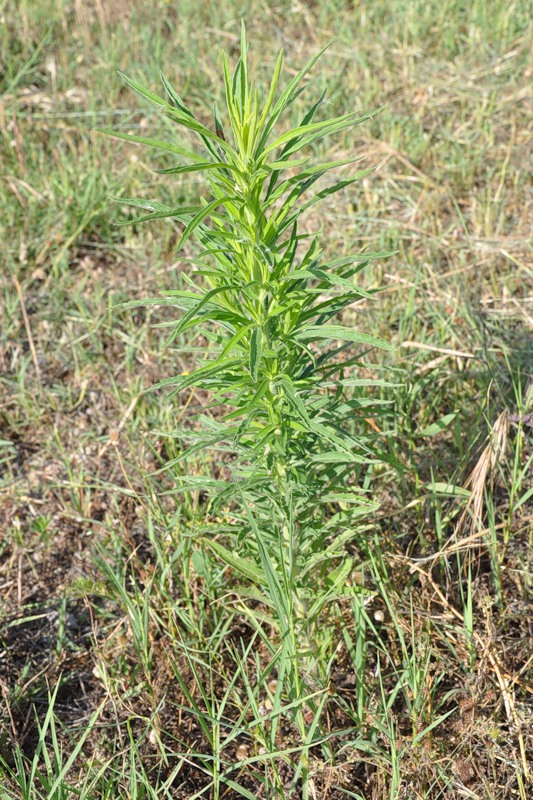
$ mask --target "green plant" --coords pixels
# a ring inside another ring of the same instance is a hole
[[[74,740],[69,736],[71,747],[70,755],[64,752],[64,745],[59,736],[59,729],[54,710],[58,692],[62,681],[58,681],[53,692],[48,692],[48,707],[43,722],[36,720],[38,739],[32,755],[28,756],[17,746],[13,753],[13,765],[5,764],[0,753],[0,768],[13,783],[0,787],[0,800],[65,800],[74,793],[83,800],[94,796],[92,790],[106,767],[86,775],[82,785],[74,787],[69,778],[69,773],[75,772],[75,764],[83,750],[84,745],[95,727],[106,702],[101,703],[86,721],[82,734]]]
[[[145,304],[166,304],[183,312],[167,340],[168,347],[193,328],[209,342],[204,359],[194,371],[162,380],[155,389],[169,389],[167,400],[192,388],[209,392],[210,408],[225,409],[222,418],[201,414],[196,429],[175,431],[173,435],[183,442],[183,450],[164,467],[176,469],[177,492],[208,491],[207,518],[216,520],[200,529],[203,543],[252,586],[242,592],[263,604],[264,616],[279,633],[278,659],[283,662],[289,701],[303,742],[309,743],[304,703],[317,712],[321,701],[309,699],[312,684],[322,686],[332,648],[331,631],[323,633],[318,619],[328,604],[344,592],[353,565],[343,546],[355,536],[358,521],[378,508],[360,486],[376,460],[372,435],[354,435],[357,422],[375,413],[374,402],[356,392],[385,382],[356,376],[363,354],[352,346],[391,348],[386,342],[333,321],[347,308],[372,294],[358,287],[353,277],[380,254],[349,255],[326,260],[320,248],[319,231],[310,233],[298,227],[302,216],[322,200],[369,173],[367,169],[328,185],[319,182],[329,170],[355,163],[352,158],[313,165],[311,156],[301,152],[326,137],[371,118],[354,113],[315,122],[325,95],[311,106],[299,125],[279,134],[276,129],[282,116],[305,88],[301,83],[323,51],[313,58],[277,96],[283,56],[280,52],[266,99],[260,106],[258,91],[248,77],[246,36],[242,27],[240,58],[232,76],[226,56],[222,55],[227,115],[225,121],[214,108],[214,131],[199,121],[164,77],[167,101],[124,76],[129,87],[158,106],[166,117],[194,134],[204,148],[204,155],[171,142],[109,131],[104,132],[170,153],[188,163],[161,168],[162,174],[205,173],[209,194],[195,205],[173,207],[154,200],[118,198],[120,202],[149,212],[125,224],[168,218],[183,224],[179,250],[194,236],[201,246],[200,254],[182,259],[187,290],[166,291],[164,297],[147,299]],[[187,466],[205,449],[231,456],[232,481],[187,475]],[[231,548],[221,542],[219,537],[231,537]]]

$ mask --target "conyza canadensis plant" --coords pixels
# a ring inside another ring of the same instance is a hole
[[[260,621],[268,620],[280,638],[271,647],[284,664],[288,698],[303,736],[307,736],[303,701],[324,679],[333,643],[318,621],[328,605],[342,593],[354,565],[343,549],[378,506],[361,488],[376,457],[370,435],[354,435],[354,421],[372,413],[360,395],[373,381],[357,375],[365,351],[390,345],[341,322],[343,311],[372,294],[357,286],[355,277],[377,254],[324,257],[319,233],[301,229],[300,219],[324,199],[360,180],[369,170],[359,171],[332,183],[323,178],[333,169],[354,164],[355,158],[313,164],[311,145],[369,119],[355,111],[322,120],[324,94],[311,105],[296,126],[288,129],[284,119],[304,89],[304,79],[323,52],[318,53],[280,90],[282,54],[278,56],[269,88],[262,95],[248,75],[246,38],[243,26],[240,57],[232,73],[227,57],[222,55],[226,110],[220,115],[215,105],[212,125],[202,124],[163,75],[164,99],[123,75],[125,82],[175,124],[196,137],[198,149],[166,140],[109,131],[111,135],[163,151],[171,163],[159,171],[167,175],[202,174],[202,195],[191,204],[119,198],[119,202],[146,211],[128,223],[167,218],[180,222],[184,287],[145,302],[170,305],[179,312],[166,344],[171,347],[200,335],[209,343],[192,371],[163,379],[155,388],[168,390],[166,402],[193,389],[210,399],[194,422],[173,433],[182,442],[178,456],[165,466],[175,470],[178,490],[207,492],[205,523],[196,536],[247,583],[242,596],[261,605]],[[187,465],[206,449],[232,469],[231,481],[187,474]]]

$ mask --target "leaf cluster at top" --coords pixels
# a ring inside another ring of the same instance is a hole
[[[199,122],[164,76],[166,100],[123,76],[130,87],[157,106],[172,121],[194,133],[202,146],[203,153],[151,138],[107,131],[115,136],[175,154],[187,162],[160,171],[169,174],[204,172],[211,195],[192,205],[172,207],[153,200],[119,200],[149,212],[128,222],[174,217],[183,224],[180,248],[194,235],[202,251],[192,260],[196,271],[184,277],[191,288],[167,292],[165,297],[146,301],[174,305],[182,312],[167,341],[167,345],[192,328],[209,339],[206,357],[193,373],[169,377],[157,385],[169,388],[169,397],[192,387],[208,390],[214,404],[230,409],[221,422],[205,418],[203,430],[175,461],[183,460],[199,449],[224,446],[240,455],[245,475],[251,483],[290,482],[300,486],[322,486],[318,494],[331,491],[332,476],[337,483],[349,464],[372,460],[372,451],[365,441],[352,436],[344,422],[363,412],[364,403],[346,395],[346,386],[360,360],[352,345],[386,348],[390,345],[366,334],[332,322],[342,311],[369,294],[355,285],[354,276],[380,253],[324,259],[316,234],[302,233],[297,225],[302,214],[326,197],[357,181],[368,169],[313,192],[309,191],[332,168],[352,164],[358,159],[348,159],[313,165],[302,151],[316,141],[370,118],[354,112],[315,122],[324,94],[309,108],[298,125],[281,134],[275,133],[279,119],[305,88],[301,83],[324,50],[316,55],[279,91],[283,56],[280,52],[264,104],[260,105],[256,88],[248,78],[246,36],[242,27],[241,56],[232,75],[226,55],[222,56],[228,126],[224,126],[215,105],[213,130]],[[325,350],[315,343],[329,342]]]

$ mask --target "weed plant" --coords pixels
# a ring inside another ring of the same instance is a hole
[[[357,286],[353,278],[378,254],[349,255],[325,261],[320,245],[320,232],[303,231],[300,219],[316,204],[370,172],[363,170],[325,186],[321,180],[331,169],[351,165],[357,158],[314,164],[310,145],[370,118],[355,111],[329,119],[319,119],[325,95],[312,104],[299,124],[280,133],[277,126],[305,87],[303,81],[323,51],[319,53],[278,93],[283,58],[281,52],[263,104],[247,68],[247,44],[243,25],[240,57],[232,75],[226,54],[222,56],[226,111],[224,120],[215,105],[212,130],[196,118],[164,76],[165,100],[123,75],[131,89],[158,106],[166,117],[196,135],[203,152],[165,141],[125,134],[112,134],[179,156],[180,164],[160,170],[165,174],[204,173],[210,193],[195,205],[175,207],[155,200],[119,198],[121,203],[148,211],[128,224],[169,217],[183,224],[179,250],[195,237],[201,248],[196,256],[181,259],[194,270],[182,274],[190,288],[165,292],[165,297],[148,299],[146,303],[167,304],[181,310],[179,321],[173,324],[167,346],[192,328],[208,342],[203,360],[192,373],[165,378],[154,388],[169,389],[166,402],[189,389],[208,391],[213,415],[201,415],[194,433],[177,430],[173,434],[185,442],[182,451],[166,468],[189,463],[196,452],[210,448],[233,455],[231,481],[185,474],[178,478],[179,491],[208,490],[210,499],[205,514],[216,522],[202,528],[202,539],[229,566],[255,585],[250,594],[269,608],[266,615],[280,637],[270,648],[285,673],[288,698],[304,741],[309,741],[309,726],[304,721],[303,702],[310,690],[309,675],[322,687],[332,643],[321,639],[318,620],[326,605],[342,593],[353,566],[343,547],[354,535],[356,522],[377,508],[361,489],[361,477],[376,460],[370,436],[353,436],[353,419],[370,413],[352,389],[373,383],[357,376],[364,349],[390,345],[336,321],[342,311],[370,294]],[[316,713],[311,727],[316,733],[319,701],[306,700]],[[221,534],[230,536],[231,547],[220,543]]]

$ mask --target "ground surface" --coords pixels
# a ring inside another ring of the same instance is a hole
[[[122,86],[117,68],[156,90],[161,67],[200,116],[222,95],[218,48],[237,53],[240,16],[247,20],[253,66],[266,81],[279,47],[285,47],[287,69],[295,69],[333,36],[335,43],[314,70],[308,94],[326,93],[333,112],[385,108],[369,123],[330,143],[336,158],[360,155],[376,172],[325,203],[310,224],[322,223],[327,252],[396,251],[363,274],[363,286],[384,288],[374,301],[359,305],[351,320],[358,328],[395,344],[392,354],[370,356],[372,371],[387,363],[397,371],[388,409],[377,422],[405,471],[376,474],[371,491],[383,503],[378,518],[365,522],[352,550],[361,568],[352,578],[366,589],[364,626],[353,594],[324,621],[334,640],[325,728],[331,746],[311,749],[312,798],[530,798],[533,749],[533,524],[533,270],[530,257],[532,205],[527,182],[531,170],[530,9],[526,0],[406,0],[214,3],[0,1],[0,187],[0,690],[1,798],[68,797],[67,786],[78,787],[82,797],[267,797],[263,776],[271,769],[289,795],[297,737],[289,723],[281,727],[271,761],[261,748],[261,725],[246,728],[246,695],[250,691],[268,717],[269,687],[256,675],[266,655],[243,607],[262,608],[193,537],[202,520],[202,495],[176,499],[170,474],[156,472],[174,453],[169,433],[209,400],[194,394],[169,404],[158,394],[139,394],[161,378],[188,369],[205,342],[193,340],[163,351],[165,309],[121,308],[118,304],[181,286],[184,266],[175,250],[179,229],[162,223],[117,228],[125,212],[109,195],[188,199],[203,189],[194,179],[155,175],[150,153],[94,133],[97,127],[170,136],[169,128]],[[200,475],[224,468],[207,452],[194,467]],[[213,784],[214,754],[223,777]]]

